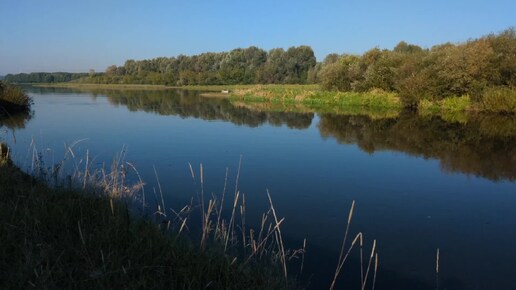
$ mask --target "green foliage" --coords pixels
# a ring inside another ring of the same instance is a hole
[[[356,113],[373,111],[375,115],[379,112],[383,115],[396,115],[401,109],[401,102],[395,93],[386,92],[380,89],[374,89],[367,92],[336,92],[325,90],[321,90],[318,86],[310,85],[261,85],[257,86],[249,86],[237,89],[232,94],[232,101],[235,102],[241,101],[245,103],[254,103],[255,108],[257,103],[267,103],[268,107],[273,107],[279,103],[293,107],[300,105],[304,106],[304,111],[311,112],[315,111],[350,112]]]
[[[485,91],[481,99],[481,104],[482,110],[490,112],[516,113],[516,90],[507,88],[492,88]]]
[[[452,97],[468,95],[477,106],[493,112],[513,112],[512,105],[511,93],[505,92],[496,94],[491,92],[492,88],[505,87],[512,89],[516,89],[516,33],[514,29],[510,28],[496,35],[491,35],[459,44],[453,44],[447,43],[435,46],[430,49],[423,49],[418,46],[400,42],[392,51],[375,49],[370,50],[360,56],[343,55],[339,56],[333,54],[323,62],[316,78],[324,89],[342,91],[362,92],[377,88],[398,94],[404,107],[424,107],[430,102],[435,102]],[[451,110],[463,110],[465,103],[456,102],[461,98],[438,104],[440,108],[447,107]],[[489,94],[486,102],[484,94]]]
[[[10,113],[21,111],[29,111],[30,107],[32,103],[32,99],[28,95],[23,92],[21,88],[13,85],[4,83],[0,80],[0,108],[3,110],[0,110],[0,114],[5,113],[4,110]]]
[[[440,101],[441,109],[445,111],[465,111],[470,108],[471,103],[469,95],[463,95],[465,96],[457,97],[452,97],[446,98]]]
[[[15,83],[52,83],[67,82],[75,80],[87,76],[87,73],[75,73],[57,72],[53,73],[41,72],[34,73],[30,73],[10,74],[6,75],[4,80],[8,82]]]
[[[85,77],[78,81],[85,83],[110,84],[148,84],[180,86],[203,85],[228,85],[266,83],[297,84],[307,83],[311,71],[311,82],[315,81],[314,71],[316,62],[313,50],[307,46],[291,47],[286,51],[280,48],[274,49],[268,52],[253,46],[248,48],[238,48],[228,52],[214,53],[204,53],[199,55],[187,56],[181,55],[170,58],[161,57],[153,59],[137,61],[129,59],[122,67],[110,66],[106,69],[106,73],[98,73],[93,76]]]

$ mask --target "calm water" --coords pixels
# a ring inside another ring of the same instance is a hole
[[[268,113],[233,106],[226,100],[200,97],[197,92],[103,92],[93,93],[31,88],[27,91],[34,99],[34,116],[28,121],[12,121],[2,128],[0,137],[10,143],[17,163],[26,169],[30,166],[33,153],[30,148],[34,144],[49,166],[63,158],[66,145],[82,139],[73,149],[78,155],[88,151],[96,164],[109,163],[117,152],[125,149],[126,159],[136,166],[146,183],[148,193],[156,186],[155,167],[165,194],[167,207],[179,208],[196,195],[188,166],[189,161],[196,169],[202,161],[207,192],[221,193],[227,166],[231,193],[240,156],[243,156],[239,188],[246,196],[248,223],[257,222],[259,216],[267,206],[266,189],[270,191],[279,215],[286,217],[282,231],[290,248],[300,248],[305,237],[308,241],[305,271],[314,289],[325,289],[330,284],[338,257],[348,212],[352,201],[357,201],[351,229],[353,236],[360,231],[364,233],[368,249],[375,238],[378,242],[380,265],[377,284],[379,289],[435,289],[435,249],[440,248],[440,289],[516,289],[516,181],[516,117],[474,117],[465,124],[446,122],[439,118],[420,118],[406,113],[396,118],[378,119],[362,116],[303,113]],[[343,278],[358,277],[359,263],[353,259],[344,267]]]

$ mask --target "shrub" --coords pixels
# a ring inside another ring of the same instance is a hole
[[[482,109],[489,112],[502,113],[516,113],[516,89],[506,88],[492,88],[485,91],[481,99],[481,103]]]
[[[7,84],[0,82],[0,114],[8,113],[9,114],[21,112],[29,112],[32,104],[32,99],[26,94],[18,87],[13,85]]]
[[[452,111],[456,112],[460,111],[464,111],[468,109],[470,105],[470,98],[467,94],[463,96],[459,97],[450,97],[442,99],[440,102],[441,109],[444,111]]]

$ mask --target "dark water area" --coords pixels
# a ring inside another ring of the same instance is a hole
[[[135,166],[146,183],[149,202],[154,202],[153,190],[157,185],[154,167],[158,175],[168,208],[180,208],[194,198],[196,188],[190,175],[189,163],[196,169],[203,165],[206,192],[220,194],[223,190],[226,167],[229,171],[229,192],[233,191],[240,155],[242,159],[239,190],[246,195],[247,219],[249,225],[258,224],[260,216],[268,207],[266,189],[270,192],[279,215],[286,218],[281,230],[289,248],[299,248],[307,238],[304,276],[313,289],[325,289],[330,285],[338,258],[350,206],[354,199],[356,206],[350,230],[351,238],[361,231],[365,238],[365,253],[369,253],[373,240],[377,241],[379,263],[376,289],[436,289],[436,249],[440,249],[439,289],[516,289],[514,275],[516,260],[516,122],[516,116],[470,116],[466,122],[448,122],[436,116],[421,117],[412,113],[403,113],[397,117],[380,118],[371,116],[297,112],[267,112],[234,105],[226,99],[206,98],[193,91],[79,91],[67,89],[26,88],[34,100],[33,113],[30,119],[1,121],[0,138],[10,144],[16,164],[30,169],[36,148],[49,167],[65,156],[67,146],[81,139],[73,148],[76,155],[90,154],[96,165],[110,162],[115,154],[124,149],[128,161]],[[336,289],[354,289],[360,274],[360,264],[355,251],[345,267]],[[294,273],[299,263],[294,263],[291,268]]]

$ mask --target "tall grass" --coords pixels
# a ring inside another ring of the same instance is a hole
[[[84,139],[65,146],[65,156],[57,165],[47,167],[33,141],[30,171],[33,177],[23,174],[12,166],[0,165],[1,219],[7,222],[0,226],[2,246],[15,247],[14,254],[0,250],[3,261],[15,262],[17,274],[0,283],[0,287],[73,288],[139,287],[195,289],[291,289],[301,287],[296,279],[302,274],[307,241],[298,249],[286,249],[282,229],[285,219],[279,215],[270,192],[266,189],[264,195],[269,205],[256,229],[246,223],[246,199],[239,187],[242,157],[239,162],[232,190],[232,198],[227,198],[229,187],[229,171],[226,167],[224,187],[220,195],[205,196],[206,181],[201,163],[197,172],[188,164],[197,194],[197,202],[192,201],[177,211],[166,207],[158,173],[154,168],[159,193],[155,191],[155,208],[147,207],[143,181],[133,164],[126,161],[126,149],[115,155],[110,166],[94,167],[95,161],[87,149],[85,157],[79,157],[76,148]],[[349,246],[346,242],[355,205],[354,201],[349,215],[337,268],[330,289],[334,289],[349,253],[360,244],[361,290],[369,283],[375,286],[378,261],[375,240],[368,261],[363,259],[363,236],[360,232]],[[155,221],[132,217],[129,200],[136,200],[155,217]],[[38,243],[55,250],[48,257],[39,250]],[[201,218],[198,225],[192,216],[198,212]],[[23,253],[31,255],[30,259],[17,259]],[[10,225],[24,229],[21,233]],[[24,238],[25,244],[17,245]],[[18,210],[20,204],[25,208]],[[302,262],[293,264],[297,259]]]
[[[484,111],[496,113],[507,113],[516,114],[516,90],[508,88],[493,88],[485,91],[480,101],[481,107]]]
[[[345,263],[347,260],[352,250],[356,247],[357,243],[359,244],[360,266],[361,280],[361,290],[365,290],[366,288],[369,276],[372,269],[373,273],[372,289],[374,289],[376,282],[376,276],[378,269],[378,255],[376,247],[376,240],[373,241],[372,247],[370,254],[368,263],[367,268],[364,268],[363,257],[364,235],[360,232],[357,234],[349,246],[347,248],[347,240],[352,219],[355,206],[355,201],[353,201],[349,212],[340,253],[337,265],[333,279],[329,288],[331,290],[335,289],[339,275],[340,275]],[[370,269],[374,258],[374,268]]]
[[[6,84],[0,81],[0,114],[8,113],[12,113],[18,111],[29,110],[32,103],[32,99],[28,95],[23,92],[21,88],[10,84]]]
[[[280,253],[279,247],[273,245],[276,241],[271,238],[280,229],[278,224],[260,240],[250,239],[243,220],[241,229],[246,233],[245,240],[240,240],[236,226],[230,227],[218,206],[218,199],[212,197],[203,211],[203,226],[188,225],[189,216],[197,207],[188,205],[178,212],[167,209],[163,201],[153,214],[159,217],[157,224],[146,219],[132,217],[130,205],[126,201],[136,198],[136,192],[142,189],[141,180],[131,185],[127,176],[134,167],[131,163],[124,161],[125,153],[117,154],[109,168],[93,168],[89,152],[81,159],[73,149],[78,143],[67,146],[66,164],[45,167],[41,154],[33,152],[31,169],[34,175],[26,175],[16,168],[2,164],[0,168],[0,244],[0,270],[9,277],[0,278],[0,288],[125,288],[222,289],[284,289],[296,287],[294,282],[287,283],[281,265],[272,260],[272,252]],[[188,229],[200,228],[203,238],[199,240],[192,239],[184,234]],[[48,186],[54,176],[60,174],[66,176],[65,180]],[[245,215],[245,202],[241,203],[237,193],[234,204],[242,206],[241,216]],[[250,243],[262,245],[260,249],[251,250]],[[73,173],[59,173],[67,168],[72,168]],[[234,224],[241,222],[234,214]],[[227,248],[221,247],[223,241],[227,241]],[[247,257],[239,248],[246,249]],[[263,255],[258,253],[271,250]]]

